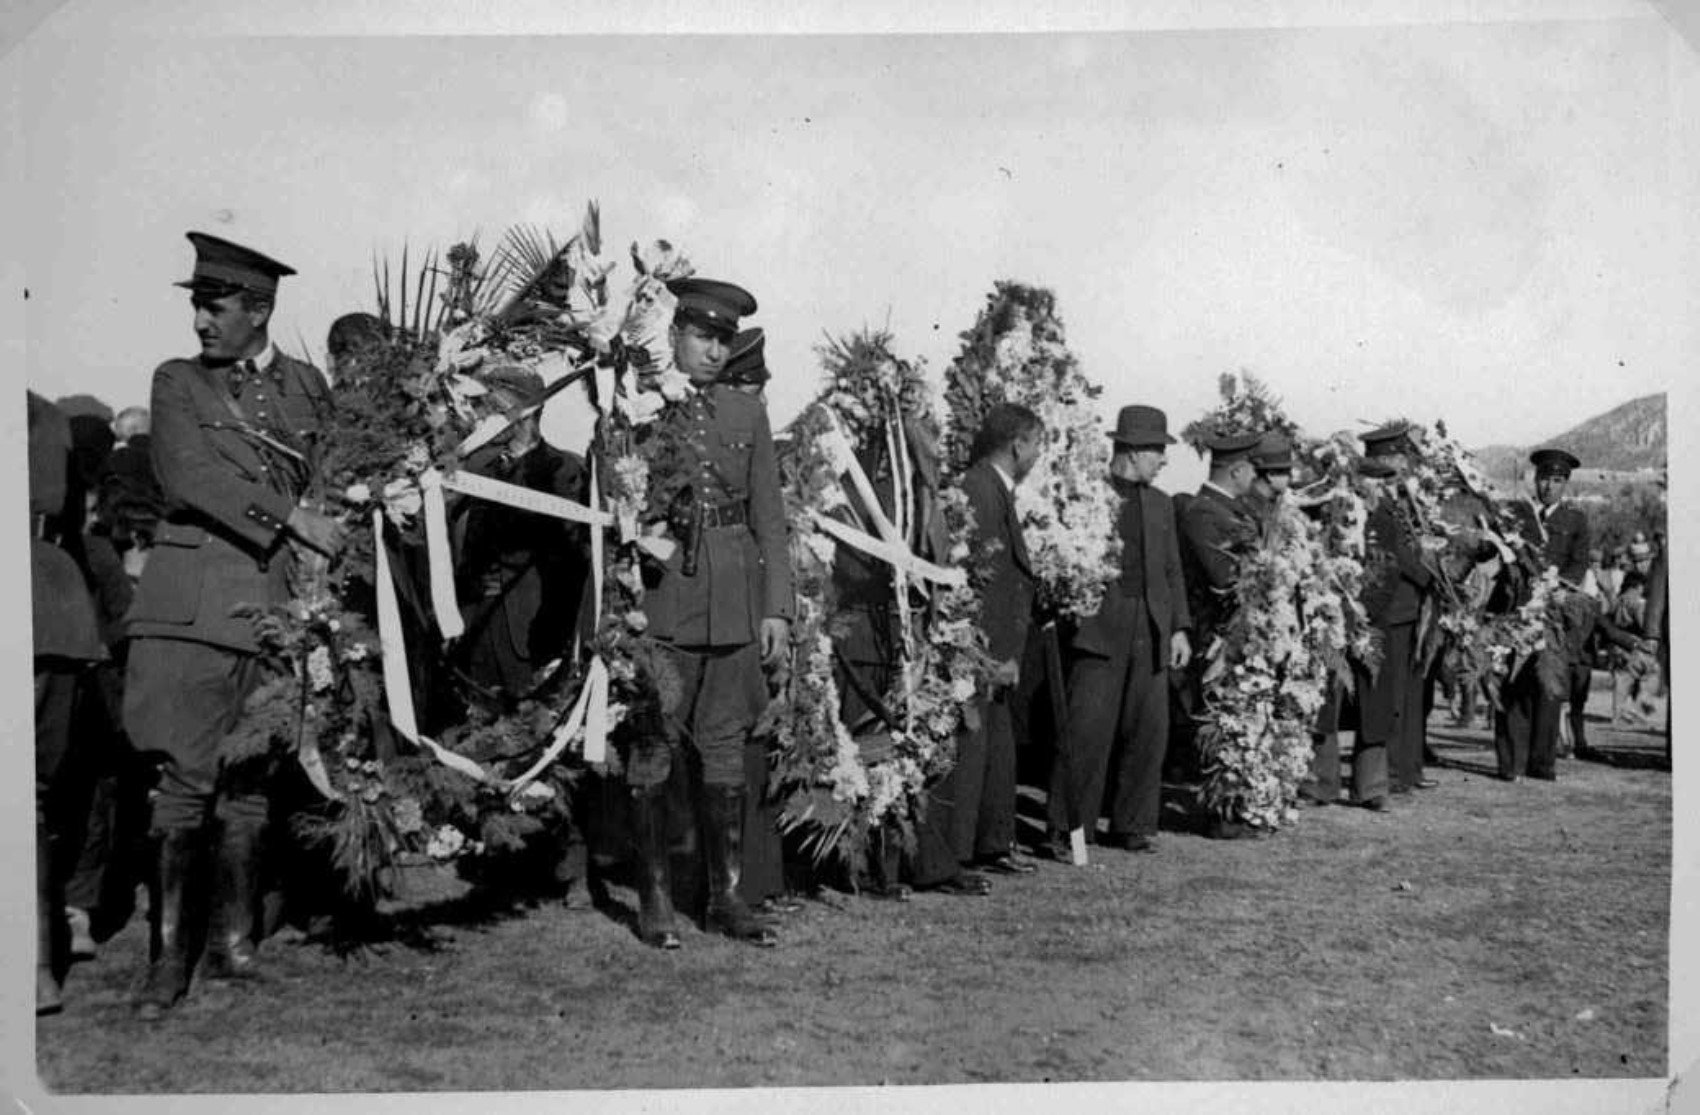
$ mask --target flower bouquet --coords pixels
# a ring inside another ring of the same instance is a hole
[[[1120,536],[1114,528],[1120,500],[1107,478],[1111,447],[1095,404],[1102,390],[1084,375],[1065,343],[1052,292],[1012,282],[998,282],[971,329],[962,335],[963,347],[946,372],[945,398],[950,420],[945,435],[946,454],[954,471],[966,469],[973,438],[989,410],[998,403],[1019,403],[1036,413],[1044,423],[1045,449],[1034,471],[1016,491],[1016,506],[1036,583],[1038,608],[1059,617],[1082,618],[1096,613],[1107,585],[1120,575]]]
[[[935,445],[937,427],[920,370],[893,354],[889,334],[864,332],[820,348],[828,383],[791,426],[780,464],[787,515],[793,527],[790,549],[797,594],[789,671],[757,730],[775,739],[777,759],[772,778],[784,828],[805,832],[805,844],[820,859],[836,855],[858,876],[866,865],[871,839],[895,827],[905,845],[913,846],[915,820],[925,805],[925,787],[954,765],[956,736],[988,667],[978,625],[979,595],[962,570],[968,560],[973,515],[962,492],[940,487]],[[849,703],[862,711],[847,721]]]

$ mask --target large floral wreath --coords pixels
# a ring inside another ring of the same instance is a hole
[[[962,335],[963,348],[946,372],[945,396],[950,418],[944,441],[952,466],[958,473],[967,466],[972,441],[987,412],[998,403],[1017,403],[1034,411],[1044,423],[1046,441],[1043,456],[1016,493],[1016,506],[1037,587],[1039,609],[1061,617],[1085,618],[1097,612],[1107,585],[1120,575],[1120,537],[1115,528],[1120,499],[1107,478],[1111,450],[1096,403],[1102,389],[1087,378],[1067,348],[1052,292],[1012,282],[998,282],[972,328]]]
[[[915,819],[924,807],[924,787],[950,769],[970,699],[987,675],[977,590],[967,577],[930,581],[901,560],[910,554],[956,570],[968,565],[973,512],[961,491],[940,487],[933,447],[937,428],[919,368],[893,355],[889,334],[864,332],[820,349],[828,384],[790,426],[781,465],[797,599],[789,674],[757,730],[775,739],[777,758],[771,781],[782,804],[781,826],[800,831],[818,859],[834,854],[856,870],[864,865],[871,835],[891,824],[912,847]],[[892,682],[883,693],[865,693],[866,703],[879,709],[878,722],[857,734],[844,722],[835,638],[840,617],[834,575],[847,548],[859,544],[845,526],[877,539],[879,531],[868,521],[882,517],[900,543],[878,567],[892,577],[891,605],[897,612]],[[873,463],[856,483],[849,459]]]
[[[664,283],[690,273],[690,264],[664,241],[630,251],[636,277],[621,297],[609,294],[611,263],[600,258],[599,212],[592,204],[579,231],[563,245],[532,229],[514,229],[485,268],[475,245],[461,244],[410,273],[404,256],[398,296],[386,268],[375,276],[387,339],[339,372],[311,498],[352,526],[350,545],[334,564],[304,554],[292,604],[270,612],[251,609],[264,649],[284,668],[255,694],[225,753],[236,761],[279,750],[294,754],[326,801],[296,819],[301,834],[328,845],[350,891],[371,896],[383,891],[399,854],[420,852],[445,861],[470,853],[519,849],[534,832],[567,821],[571,785],[585,763],[607,764],[617,752],[575,756],[569,746],[655,730],[667,685],[666,671],[645,636],[635,549],[668,545],[660,530],[642,528],[658,487],[674,482],[668,465],[643,451],[643,430],[681,389],[665,338],[674,303]],[[579,652],[543,669],[530,693],[496,707],[479,707],[434,738],[417,729],[406,656],[437,652],[453,605],[430,608],[430,630],[406,629],[397,616],[395,563],[402,553],[432,554],[434,591],[451,579],[432,540],[433,506],[471,448],[499,436],[517,418],[492,406],[480,372],[515,363],[533,369],[555,388],[582,381],[599,416],[587,509],[600,622]]]

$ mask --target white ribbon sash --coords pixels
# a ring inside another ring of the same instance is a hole
[[[552,734],[550,745],[532,766],[507,784],[510,794],[518,792],[535,780],[582,732],[585,742],[583,753],[586,761],[596,763],[606,759],[606,707],[608,672],[601,658],[597,656],[593,659],[576,701],[567,718]]]
[[[390,722],[397,732],[414,745],[424,747],[446,765],[480,782],[490,782],[490,776],[476,763],[443,747],[418,732],[405,646],[401,628],[399,608],[383,535],[383,512],[375,509],[373,519],[382,675]]]
[[[442,488],[526,511],[592,526],[609,527],[615,525],[612,515],[566,498],[501,481],[462,470],[437,478]]]
[[[905,546],[884,541],[819,512],[811,512],[816,525],[839,541],[890,564],[913,576],[951,587],[959,587],[966,584],[966,573],[962,568],[941,566],[918,557]]]
[[[442,474],[433,468],[423,473],[419,479],[423,502],[429,587],[432,606],[442,637],[447,640],[459,637],[465,629],[454,585],[452,555],[448,536]]]

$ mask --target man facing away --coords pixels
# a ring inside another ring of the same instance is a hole
[[[1161,409],[1135,405],[1122,408],[1112,438],[1111,482],[1122,497],[1116,528],[1123,544],[1120,578],[1108,586],[1098,612],[1082,621],[1071,642],[1075,658],[1069,676],[1067,725],[1054,762],[1048,798],[1049,851],[1052,858],[1068,862],[1067,832],[1084,826],[1092,836],[1104,803],[1106,778],[1113,765],[1109,830],[1103,842],[1130,852],[1155,852],[1163,761],[1169,735],[1169,669],[1183,670],[1192,656],[1188,631],[1191,626],[1172,501],[1152,484],[1166,463],[1166,446],[1174,442]]]
[[[188,288],[202,352],[195,358],[169,360],[154,373],[150,405],[153,461],[166,506],[127,621],[132,643],[125,682],[124,719],[137,750],[165,756],[153,819],[159,886],[155,954],[134,1002],[143,1018],[157,1018],[186,993],[189,979],[189,912],[199,908],[193,891],[213,882],[205,971],[215,979],[252,974],[256,860],[267,809],[263,763],[226,764],[219,749],[266,670],[251,620],[231,614],[239,606],[278,607],[291,599],[295,543],[330,556],[342,547],[345,531],[335,520],[298,505],[314,466],[314,440],[328,413],[329,393],[318,369],[279,353],[267,334],[279,278],[294,270],[252,250],[202,233],[188,234],[198,256]]]

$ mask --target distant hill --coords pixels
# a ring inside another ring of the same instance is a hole
[[[1568,431],[1530,446],[1492,445],[1473,450],[1482,468],[1495,481],[1514,482],[1527,467],[1528,452],[1543,445],[1561,446],[1578,455],[1586,469],[1619,472],[1665,468],[1667,461],[1667,425],[1666,394],[1658,393],[1627,402],[1603,414],[1590,418]]]

